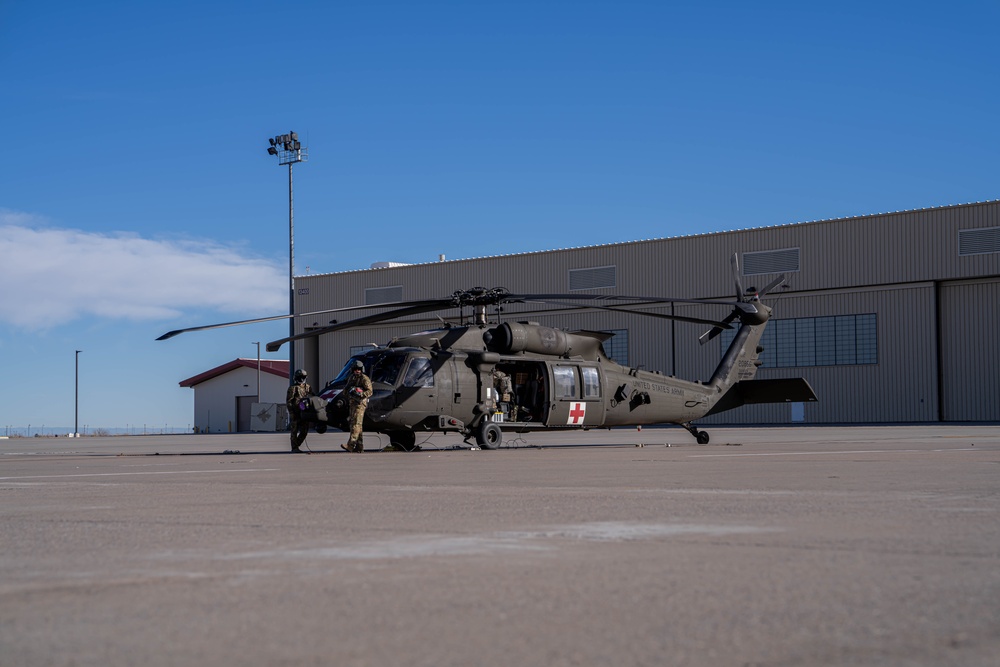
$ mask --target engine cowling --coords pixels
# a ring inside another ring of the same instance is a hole
[[[514,323],[506,322],[486,332],[484,339],[489,349],[500,354],[515,354],[521,352],[557,356],[582,356],[588,358],[595,356],[601,342],[592,336],[582,335],[536,324],[521,322]]]

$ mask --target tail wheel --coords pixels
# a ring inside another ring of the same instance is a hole
[[[477,443],[484,449],[498,449],[502,441],[502,431],[500,427],[497,423],[485,420],[481,424],[477,434]]]

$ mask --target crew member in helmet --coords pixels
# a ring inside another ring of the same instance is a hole
[[[308,401],[312,394],[310,385],[306,382],[307,374],[305,370],[297,369],[293,377],[293,383],[288,389],[286,395],[286,402],[290,423],[291,452],[301,452],[300,447],[306,439],[311,423],[303,418],[302,404]]]
[[[369,399],[373,393],[373,385],[369,378],[364,372],[364,364],[358,359],[353,361],[352,368],[343,391],[348,398],[349,404],[350,439],[342,448],[349,452],[364,452],[362,429],[364,413]]]

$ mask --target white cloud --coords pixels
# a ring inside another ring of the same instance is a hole
[[[187,310],[207,308],[233,313],[279,313],[287,309],[287,275],[273,262],[243,254],[239,249],[208,241],[153,240],[126,233],[106,234],[47,227],[28,214],[0,210],[0,321],[33,330],[48,329],[85,316],[135,320],[163,320],[175,317]]]

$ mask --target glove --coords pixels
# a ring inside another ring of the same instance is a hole
[[[351,391],[354,398],[361,399],[364,393],[363,389],[360,387],[354,387]]]

